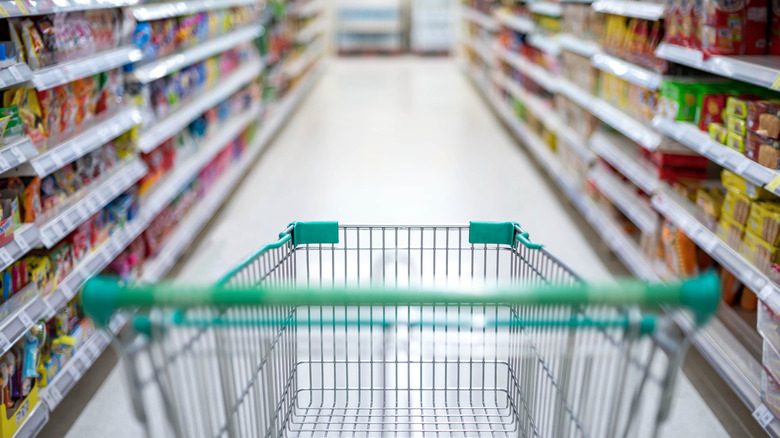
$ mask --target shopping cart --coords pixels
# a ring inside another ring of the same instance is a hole
[[[570,437],[654,436],[668,414],[676,373],[688,342],[669,317],[680,312],[700,325],[715,311],[719,297],[718,281],[713,275],[675,284],[655,285],[632,282],[590,287],[513,223],[473,223],[463,226],[355,226],[327,222],[291,224],[275,242],[256,253],[213,287],[166,284],[122,286],[104,277],[89,281],[83,292],[84,308],[104,325],[117,310],[134,310],[133,330],[126,330],[116,343],[128,374],[135,411],[150,435],[190,437],[307,436],[523,436]]]

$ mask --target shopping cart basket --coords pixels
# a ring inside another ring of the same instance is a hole
[[[715,276],[666,285],[631,282],[589,287],[513,223],[473,223],[463,226],[351,226],[323,222],[291,224],[277,241],[256,253],[213,287],[164,284],[122,286],[104,277],[89,281],[83,292],[84,308],[101,324],[118,310],[134,310],[134,330],[126,330],[117,344],[129,377],[134,408],[150,435],[190,437],[307,436],[521,436],[572,437],[654,436],[667,415],[676,373],[688,342],[668,316],[680,311],[700,325],[714,312],[720,295]]]

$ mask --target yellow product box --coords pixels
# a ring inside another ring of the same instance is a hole
[[[749,197],[741,193],[731,189],[728,189],[722,207],[722,216],[728,216],[739,224],[743,225],[747,222],[750,212],[750,208],[752,201]]]
[[[769,202],[754,202],[751,206],[750,213],[746,226],[746,230],[751,232],[774,246],[780,246],[780,204]]]
[[[728,189],[734,190],[743,194],[754,200],[758,199],[765,200],[775,199],[776,195],[760,187],[755,185],[741,177],[726,169],[722,169],[721,176],[722,184]]]
[[[725,144],[728,133],[727,128],[721,124],[717,123],[710,123],[708,130],[710,138],[715,141],[721,144]]]
[[[739,252],[763,273],[767,273],[771,270],[772,264],[777,262],[780,258],[780,250],[776,247],[771,245],[760,237],[750,232],[746,232],[743,237],[743,241],[740,246]]]
[[[710,217],[718,220],[722,211],[724,198],[720,190],[712,188],[700,187],[696,191],[696,205],[705,213]]]
[[[740,247],[745,230],[744,226],[734,221],[730,216],[722,215],[718,225],[717,232],[718,237],[727,243],[731,247],[736,249]]]
[[[11,438],[17,431],[27,418],[38,402],[38,390],[37,385],[32,385],[30,392],[26,398],[16,402],[12,408],[7,408],[4,404],[0,403],[0,438]]]
[[[735,134],[740,137],[745,137],[747,133],[746,122],[744,119],[740,119],[732,115],[728,115],[726,120],[727,126],[728,131]]]

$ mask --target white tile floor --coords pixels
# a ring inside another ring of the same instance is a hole
[[[452,60],[405,58],[382,59],[340,59],[330,61],[326,72],[289,124],[262,157],[188,257],[178,277],[191,282],[213,280],[247,255],[271,240],[292,220],[336,220],[354,223],[456,223],[471,220],[515,220],[530,232],[533,240],[545,243],[548,248],[589,280],[606,280],[610,275],[577,225],[582,222],[570,217],[530,159],[502,127]],[[118,368],[113,371],[69,431],[67,437],[136,437],[141,430],[131,417],[124,382]],[[682,374],[672,417],[664,431],[664,436],[708,437],[726,436],[726,432]]]

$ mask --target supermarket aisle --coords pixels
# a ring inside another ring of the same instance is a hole
[[[397,58],[389,59],[338,59],[330,62],[324,76],[290,122],[215,219],[204,238],[197,241],[179,270],[178,278],[188,281],[210,281],[272,239],[292,220],[334,220],[355,223],[455,223],[476,220],[515,220],[530,232],[533,240],[545,243],[550,250],[590,280],[610,278],[609,272],[587,240],[571,210],[564,206],[538,170],[490,112],[452,60]],[[111,373],[66,436],[75,438],[111,436],[117,438],[138,436],[139,428],[130,418],[129,405],[118,368]],[[718,437],[727,434],[683,375],[675,410],[665,436]]]

